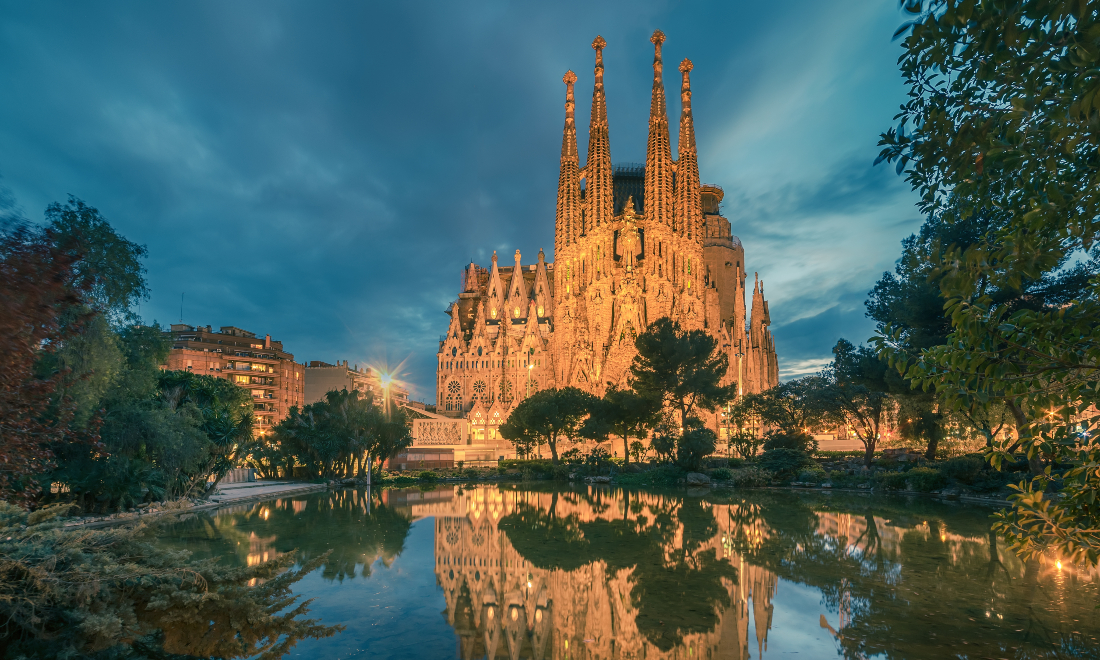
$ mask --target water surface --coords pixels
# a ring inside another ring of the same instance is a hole
[[[991,510],[918,499],[793,492],[630,491],[606,486],[569,488],[519,485],[367,491],[351,489],[292,497],[195,516],[170,528],[163,542],[228,561],[251,565],[296,548],[306,558],[332,551],[325,564],[296,585],[295,592],[313,600],[310,616],[348,628],[332,638],[300,642],[289,658],[621,659],[874,658],[1100,658],[1100,574],[1046,562],[1021,562],[989,532]]]

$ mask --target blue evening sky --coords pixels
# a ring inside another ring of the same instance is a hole
[[[899,255],[901,239],[920,226],[913,193],[888,166],[872,167],[878,139],[904,99],[892,32],[904,20],[893,0],[843,0],[839,2],[478,2],[27,2],[0,0],[0,212],[40,220],[46,204],[73,194],[99,209],[124,236],[149,247],[148,276],[153,295],[139,310],[147,321],[178,322],[181,292],[186,292],[185,323],[234,325],[281,340],[297,359],[380,365],[400,364],[416,398],[433,399],[436,338],[447,329],[446,307],[457,295],[462,267],[472,259],[486,266],[494,249],[509,263],[516,248],[531,263],[541,246],[551,258],[566,69],[578,72],[578,122],[583,159],[592,83],[592,38],[603,34],[613,161],[644,162],[651,79],[651,31],[663,29],[671,124],[678,126],[678,61],[690,56],[702,179],[726,190],[723,212],[745,245],[748,270],[764,278],[783,378],[815,371],[828,362],[837,337],[865,341],[874,328],[864,315],[866,292]]]

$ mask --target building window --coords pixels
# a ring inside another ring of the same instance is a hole
[[[461,392],[461,385],[456,381],[450,381],[447,387],[447,391],[446,410],[450,411],[455,410],[462,410],[462,405],[460,396]]]

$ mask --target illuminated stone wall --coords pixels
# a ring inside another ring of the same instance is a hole
[[[730,359],[726,382],[739,382],[742,393],[757,392],[778,384],[778,364],[762,282],[755,279],[748,313],[744,250],[720,212],[721,188],[700,184],[691,108],[690,61],[681,62],[681,117],[676,160],[672,158],[660,52],[664,34],[654,33],[655,56],[649,142],[645,166],[612,167],[603,80],[602,39],[597,39],[595,78],[587,164],[578,161],[573,72],[566,74],[567,98],[555,225],[554,263],[540,250],[534,263],[524,265],[517,249],[513,265],[499,263],[495,251],[488,269],[471,262],[462,275],[458,297],[448,310],[450,322],[437,353],[437,411],[442,415],[471,419],[472,443],[496,444],[495,425],[482,420],[503,419],[520,400],[540,389],[573,385],[601,396],[609,384],[626,387],[637,335],[656,319],[668,316],[688,329],[701,329],[712,335]],[[720,414],[713,414],[706,421],[716,430],[722,425]]]

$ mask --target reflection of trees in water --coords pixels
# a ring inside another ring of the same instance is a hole
[[[252,565],[296,549],[303,561],[331,552],[323,564],[321,574],[326,580],[342,580],[355,577],[358,565],[363,576],[369,575],[372,563],[380,559],[387,567],[402,552],[411,521],[395,509],[371,500],[367,491],[345,489],[332,492],[224,509],[215,515],[202,515],[172,528],[171,536],[199,554],[211,557],[235,556],[240,564]]]
[[[1023,563],[999,545],[982,510],[973,515],[953,512],[949,523],[942,506],[917,502],[893,507],[871,499],[834,497],[826,498],[792,494],[752,494],[759,521],[768,527],[762,541],[754,544],[735,534],[732,548],[750,562],[764,567],[785,579],[819,588],[825,608],[841,616],[836,630],[822,614],[820,625],[833,631],[844,657],[927,658],[953,657],[1100,658],[1100,620],[1095,582],[1075,582],[1070,573],[1044,569],[1036,562]]]

